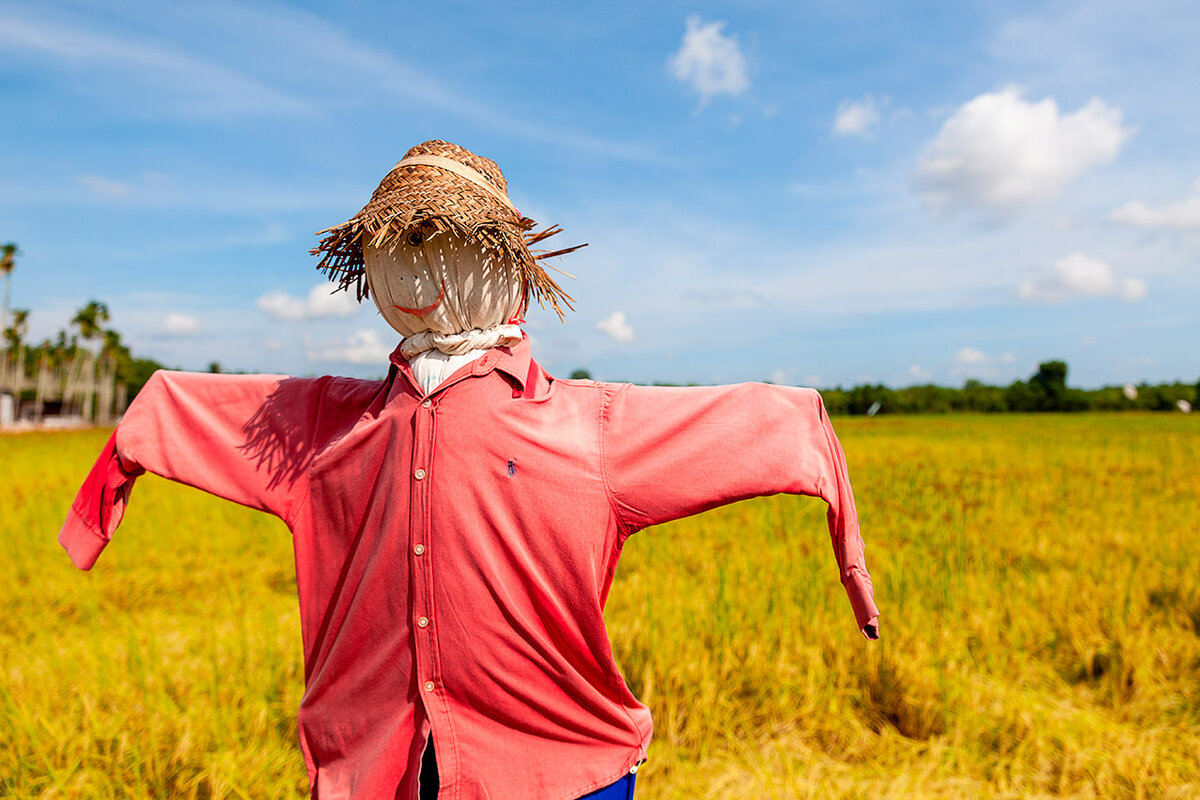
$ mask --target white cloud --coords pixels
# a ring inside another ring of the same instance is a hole
[[[358,312],[362,306],[351,292],[334,291],[330,283],[322,283],[312,288],[306,299],[299,298],[282,291],[272,291],[258,298],[255,302],[256,306],[274,319],[288,321],[307,321],[312,319],[350,316]]]
[[[787,371],[783,369],[776,369],[773,370],[769,379],[771,383],[783,385],[787,383]]]
[[[1036,102],[1025,101],[1017,87],[1009,86],[998,92],[980,95],[960,107],[943,125],[936,138],[927,144],[919,159],[917,173],[919,187],[932,212],[939,214],[951,212],[963,204],[992,212],[1011,213],[1053,197],[1068,182],[1096,166],[1112,161],[1134,131],[1122,126],[1122,111],[1095,98],[1074,113],[1062,114],[1052,97]]]
[[[872,127],[878,123],[880,119],[879,109],[873,97],[868,96],[859,101],[843,100],[838,109],[833,126],[832,131],[835,135],[844,136],[851,135],[862,136]]]
[[[1011,353],[1004,353],[997,355],[992,355],[971,346],[963,346],[953,356],[953,373],[959,376],[994,379],[1003,375],[1011,377],[1016,359],[1015,355]]]
[[[80,185],[91,193],[94,197],[110,200],[120,200],[128,197],[131,190],[128,184],[101,176],[84,174],[79,176],[78,180]]]
[[[1110,211],[1109,220],[1143,228],[1158,228],[1193,229],[1200,228],[1200,186],[1194,195],[1180,202],[1154,207],[1140,200],[1132,201]]]
[[[690,16],[686,22],[686,28],[680,49],[671,59],[670,68],[674,77],[688,84],[700,94],[702,106],[717,94],[738,95],[750,86],[745,59],[740,50],[736,38],[722,34],[723,22],[703,23],[698,16]]]
[[[924,381],[929,381],[932,377],[932,373],[929,371],[924,369],[918,365],[915,364],[910,366],[908,372],[909,376],[915,380]]]
[[[345,363],[360,365],[378,364],[382,367],[387,364],[394,345],[385,344],[376,330],[369,329],[355,332],[345,340],[312,344],[307,347],[306,355],[309,362],[322,362]]]
[[[1091,297],[1110,296],[1132,302],[1142,300],[1148,291],[1145,282],[1136,278],[1119,278],[1109,264],[1077,252],[1055,261],[1051,274],[1040,280],[1023,282],[1018,289],[1018,295],[1026,301],[1059,302],[1075,297]]]
[[[955,354],[954,359],[955,362],[962,365],[975,365],[983,363],[987,360],[987,357],[982,351],[968,346],[964,346]]]
[[[621,342],[633,341],[635,334],[631,326],[627,323],[625,313],[621,311],[613,311],[609,316],[596,324],[596,329],[605,333],[615,340]]]
[[[170,312],[162,319],[157,328],[159,334],[171,337],[182,337],[192,335],[200,330],[199,320],[193,316],[177,312]]]

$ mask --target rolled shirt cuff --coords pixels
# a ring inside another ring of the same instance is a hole
[[[83,570],[88,570],[93,566],[102,550],[108,545],[108,540],[92,529],[78,512],[72,507],[68,512],[67,518],[58,536],[58,543],[64,547],[75,566]]]
[[[870,576],[863,570],[855,570],[851,572],[843,582],[854,612],[858,628],[866,635],[865,627],[870,624],[877,624],[878,610],[875,604],[873,594],[873,587]]]

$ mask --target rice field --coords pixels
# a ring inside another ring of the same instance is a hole
[[[781,496],[746,502],[638,534],[627,546],[606,611],[614,648],[632,689],[655,712],[656,736],[638,783],[639,799],[730,798],[1200,798],[1200,418],[1177,415],[904,417],[835,420],[846,450],[882,618],[882,640],[871,644],[859,635],[835,572],[820,501]],[[308,792],[293,716],[303,691],[299,623],[288,533],[281,522],[151,476],[141,478],[119,536],[90,574],[76,571],[55,541],[62,517],[109,431],[0,435],[0,797],[93,798],[302,798]]]

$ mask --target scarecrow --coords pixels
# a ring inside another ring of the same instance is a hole
[[[459,800],[564,800],[632,797],[635,772],[646,757],[652,729],[649,710],[631,694],[614,661],[601,614],[625,539],[644,528],[745,498],[782,492],[822,497],[839,572],[861,632],[876,639],[876,609],[843,453],[816,391],[758,384],[670,389],[554,378],[533,359],[519,323],[532,297],[561,313],[571,300],[538,262],[553,254],[529,249],[559,229],[539,231],[512,206],[498,165],[453,144],[432,140],[409,150],[354,218],[327,231],[314,252],[339,287],[373,299],[384,319],[403,337],[384,380],[157,372],[132,403],[80,491],[58,538],[79,568],[90,569],[122,519],[135,478],[146,470],[279,516],[293,533],[307,687],[298,712],[298,732],[314,799],[452,797]]]

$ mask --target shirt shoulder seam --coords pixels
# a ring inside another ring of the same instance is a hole
[[[626,389],[628,384],[615,387],[608,385],[604,386],[600,402],[598,432],[601,475],[607,497],[620,530],[622,542],[627,538],[637,529],[625,520],[621,513],[621,505],[617,497],[611,481],[607,462],[606,441],[606,424],[610,403],[615,393]]]

